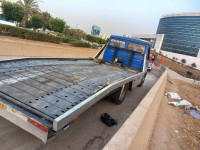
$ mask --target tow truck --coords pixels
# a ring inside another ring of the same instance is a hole
[[[94,58],[26,58],[0,61],[0,115],[4,118],[28,132],[40,139],[45,143],[46,143],[48,139],[63,130],[69,127],[70,123],[78,118],[78,116],[100,100],[107,97],[117,104],[121,104],[125,97],[127,90],[130,90],[137,86],[142,86],[146,77],[150,51],[149,43],[140,40],[112,35],[107,44],[98,52]]]

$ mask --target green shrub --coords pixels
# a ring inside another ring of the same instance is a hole
[[[61,37],[58,37],[51,35],[40,33],[26,29],[22,28],[16,27],[5,25],[0,24],[0,35],[5,35],[17,37],[25,39],[33,40],[37,41],[50,42],[55,43],[59,43],[63,41]]]
[[[185,64],[187,62],[185,61],[187,60],[183,59],[180,61]]]
[[[107,42],[107,40],[105,40],[99,37],[94,36],[87,34],[86,36],[86,40],[91,41],[89,42],[94,42],[100,44],[106,44]]]
[[[192,76],[194,74],[192,72],[188,71],[186,72],[186,76]]]
[[[94,44],[93,45],[92,43],[91,48],[96,49],[98,49],[98,45]]]
[[[68,38],[63,37],[62,40],[63,43],[69,43],[70,41],[70,39]]]
[[[77,41],[77,40],[70,38],[69,41],[69,43],[76,41]]]
[[[70,42],[72,46],[79,47],[91,47],[91,45],[89,43],[80,41],[74,41]]]
[[[25,14],[24,8],[20,5],[16,3],[6,2],[7,1],[3,2],[1,8],[2,6],[3,14],[3,15],[6,20],[10,20],[20,22],[22,21]]]
[[[31,28],[32,27],[35,29],[42,28],[44,24],[44,21],[42,17],[43,16],[35,15],[33,16],[32,16],[30,20],[31,24]]]
[[[65,21],[59,18],[52,18],[50,21],[50,26],[51,30],[55,31],[56,32],[62,33],[65,27]]]
[[[191,66],[193,67],[197,67],[196,63],[192,63]]]

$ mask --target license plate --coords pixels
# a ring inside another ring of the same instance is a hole
[[[4,109],[5,109],[5,108],[4,104],[0,103],[0,107]]]

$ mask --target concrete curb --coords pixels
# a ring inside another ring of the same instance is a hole
[[[164,96],[164,92],[167,80],[167,70],[165,70],[165,71],[159,79],[143,99],[134,112],[133,112],[122,126],[112,138],[103,149],[104,150],[143,150],[148,149],[149,143],[155,123],[157,115],[158,110],[160,105],[160,102],[163,96]]]

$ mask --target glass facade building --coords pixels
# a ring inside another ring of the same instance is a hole
[[[200,13],[183,13],[181,14],[172,14],[163,16],[160,20],[157,31],[157,34],[165,34],[163,42],[160,50],[167,51],[182,54],[197,57],[200,47]]]
[[[97,36],[95,35],[100,35],[101,28],[95,25],[92,26],[91,35]]]

